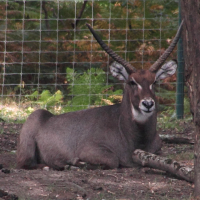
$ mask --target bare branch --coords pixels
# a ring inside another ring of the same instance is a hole
[[[192,138],[186,137],[181,137],[178,135],[167,135],[169,134],[165,135],[159,134],[159,135],[162,140],[163,141],[167,143],[171,143],[182,144],[194,144],[194,140]]]
[[[168,158],[161,157],[157,155],[149,153],[139,149],[136,149],[134,152],[132,157],[134,162],[143,166],[157,169],[165,171],[170,173],[189,182],[193,182],[194,180],[194,169],[183,165],[179,163],[178,162]]]
[[[77,27],[78,23],[80,20],[85,9],[87,2],[87,0],[85,0],[80,11],[78,16],[75,22],[76,23],[71,23],[72,27],[75,28]]]
[[[44,1],[42,1],[42,8],[44,12],[45,16],[45,20],[46,28],[49,29],[48,15],[48,13],[46,9],[46,2]]]

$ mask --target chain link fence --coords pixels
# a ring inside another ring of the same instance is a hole
[[[0,0],[0,7],[0,100],[0,118],[7,120],[15,120],[22,121],[34,110],[38,108],[45,108],[57,114],[97,106],[110,105],[121,101],[123,88],[122,84],[110,75],[109,66],[113,61],[101,48],[92,36],[90,32],[85,24],[88,23],[92,26],[105,42],[111,48],[119,55],[129,62],[137,69],[141,68],[145,69],[149,68],[164,51],[168,46],[175,35],[178,25],[178,2],[175,0],[163,1],[165,0],[123,0],[119,1],[109,0],[68,1],[58,0],[36,0],[26,1]],[[157,93],[161,111],[171,108],[174,110],[176,89],[176,75],[171,78],[159,83],[157,89]],[[177,49],[175,49],[168,59],[176,59]]]

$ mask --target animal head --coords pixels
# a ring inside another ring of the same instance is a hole
[[[125,80],[126,84],[125,90],[129,95],[132,107],[131,108],[132,113],[135,120],[139,122],[144,122],[153,114],[156,109],[156,99],[155,94],[154,87],[157,81],[164,79],[172,75],[176,72],[177,64],[176,60],[172,60],[162,65],[162,66],[157,72],[153,72],[150,70],[138,70],[129,74],[127,72],[125,68],[120,64],[116,62],[113,63],[110,67],[111,74],[115,77],[116,77],[120,80]]]
[[[169,62],[164,63],[176,45],[179,39],[183,22],[182,22],[173,41],[163,54],[160,57],[148,70],[138,70],[134,68],[131,64],[127,62],[122,58],[120,57],[107,46],[95,32],[89,24],[86,24],[95,38],[100,45],[115,61],[110,67],[111,74],[116,77],[120,80],[124,80],[126,83],[125,92],[129,94],[131,105],[131,109],[133,117],[136,121],[141,122],[145,122],[149,117],[155,113],[156,107],[156,100],[154,90],[154,86],[157,81],[164,79],[172,75],[176,72],[177,64],[176,60],[167,61]]]

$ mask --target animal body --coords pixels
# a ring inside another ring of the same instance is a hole
[[[155,153],[161,149],[161,141],[156,131],[157,116],[157,106],[154,88],[156,81],[163,79],[174,74],[176,70],[177,62],[173,60],[163,64],[174,48],[179,38],[181,30],[181,25],[174,39],[168,48],[158,60],[153,64],[149,70],[137,70],[111,50],[99,37],[89,25],[87,25],[95,38],[102,47],[115,61],[109,68],[113,76],[126,82],[122,102],[118,104],[94,108],[58,115],[54,115],[47,111],[41,109],[32,113],[24,124],[20,133],[17,154],[17,164],[18,168],[33,169],[41,165],[45,165],[58,170],[63,169],[65,165],[79,165],[82,161],[94,165],[101,165],[107,168],[129,167],[133,167],[132,155],[135,149],[142,149],[148,152]]]

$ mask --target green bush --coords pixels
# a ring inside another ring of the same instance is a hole
[[[45,108],[47,109],[53,106],[57,106],[56,105],[61,103],[63,98],[63,95],[61,91],[59,90],[54,93],[56,94],[51,94],[49,90],[43,90],[41,94],[38,93],[38,91],[33,92],[31,95],[27,95],[26,98],[28,98],[33,102],[31,103],[38,104],[42,107],[40,108]]]
[[[68,105],[65,109],[65,111],[74,111],[82,109],[85,109],[91,106],[95,106],[113,104],[114,100],[115,100],[114,96],[117,94],[122,94],[122,90],[118,90],[114,92],[113,91],[113,86],[111,85],[107,85],[107,75],[102,69],[94,68],[89,69],[85,72],[81,74],[76,73],[73,69],[68,68],[66,69],[67,75],[67,80],[70,84],[68,88],[70,92],[69,91],[69,95],[71,95],[72,99],[68,101],[67,105]]]
[[[158,129],[165,130],[171,129],[172,130],[176,130],[180,132],[184,130],[184,126],[180,125],[183,123],[187,123],[191,121],[192,120],[192,116],[190,111],[190,107],[189,98],[185,97],[184,100],[184,119],[177,119],[176,115],[176,111],[175,108],[168,106],[168,108],[160,113],[157,119],[158,120],[158,124],[157,125]]]

